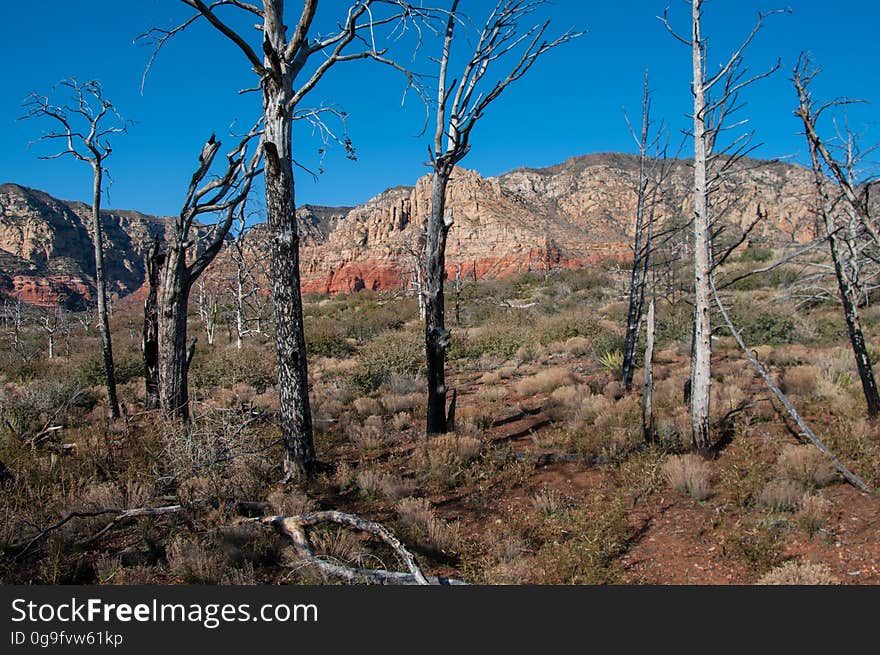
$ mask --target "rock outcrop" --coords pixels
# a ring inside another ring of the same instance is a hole
[[[545,169],[520,169],[488,179],[471,170],[457,169],[450,183],[448,206],[454,221],[447,244],[448,274],[480,279],[522,271],[581,266],[610,258],[627,259],[635,211],[638,162],[634,156],[608,153],[578,157]],[[391,188],[358,207],[322,207],[306,205],[298,210],[301,233],[301,257],[304,292],[336,293],[368,289],[393,289],[408,285],[430,204],[430,176],[424,176],[414,186]],[[93,293],[93,267],[88,223],[89,209],[85,204],[58,200],[42,192],[10,184],[0,185],[0,292],[38,304],[66,303],[72,305],[89,301]],[[746,161],[724,181],[718,197],[726,200],[715,207],[732,226],[746,226],[761,208],[769,216],[752,235],[771,242],[810,240],[812,234],[810,174],[799,166],[775,162]],[[127,211],[104,211],[108,275],[112,291],[121,296],[137,291],[144,281],[144,254],[154,234],[164,234],[168,219]],[[692,170],[688,161],[673,161],[661,212],[667,219],[690,216]],[[258,260],[265,263],[268,247],[264,225],[252,228],[248,240]],[[222,254],[215,264],[215,274],[223,276],[231,263]]]

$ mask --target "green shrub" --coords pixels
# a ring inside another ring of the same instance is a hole
[[[306,321],[305,330],[306,347],[308,355],[335,358],[341,358],[349,356],[354,352],[354,348],[347,341],[337,323],[324,318],[314,318]]]
[[[383,332],[364,346],[359,354],[359,364],[354,374],[354,383],[362,392],[370,392],[399,375],[415,375],[421,373],[424,363],[424,342],[420,332],[400,330]]]

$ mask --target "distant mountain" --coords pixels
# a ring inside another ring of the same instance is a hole
[[[627,257],[636,204],[637,158],[627,154],[603,153],[577,157],[544,169],[521,168],[496,177],[484,178],[472,171],[457,168],[449,187],[449,207],[455,223],[449,234],[447,261],[450,274],[492,278],[518,271],[580,266],[606,259]],[[425,176],[413,186],[392,187],[358,207],[326,207],[306,205],[298,209],[304,292],[336,293],[365,288],[377,289],[398,288],[404,284],[430,205],[430,176]],[[63,303],[72,306],[90,301],[94,293],[88,205],[59,200],[43,192],[11,184],[0,185],[0,292],[38,304]],[[748,161],[726,179],[722,193],[731,200],[724,205],[725,220],[738,226],[750,222],[761,205],[770,218],[753,236],[775,242],[808,240],[812,234],[810,174],[805,169],[788,163]],[[144,282],[144,255],[154,234],[164,235],[169,219],[132,211],[108,210],[103,212],[107,266],[111,292],[123,296],[137,290]],[[663,213],[666,217],[690,215],[692,169],[686,160],[673,161]],[[265,262],[268,251],[265,226],[257,225],[248,233],[251,246]],[[222,254],[216,268],[223,270],[229,263]]]

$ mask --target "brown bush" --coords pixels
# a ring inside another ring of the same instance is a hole
[[[790,479],[809,487],[818,488],[825,486],[837,478],[837,471],[827,456],[812,445],[797,445],[787,444],[783,448],[777,463],[777,468],[780,474]]]
[[[391,500],[396,500],[412,494],[417,487],[414,482],[389,473],[382,472],[372,469],[358,470],[355,477],[358,487],[368,496],[385,498]]]
[[[481,451],[482,443],[479,439],[450,433],[433,437],[419,447],[415,454],[415,458],[427,480],[436,484],[447,485],[452,485],[456,477],[466,465],[478,457]]]
[[[836,577],[827,565],[820,563],[803,563],[795,561],[789,561],[767,573],[758,580],[757,584],[762,585],[833,585],[840,584],[840,580]]]
[[[663,466],[664,475],[672,488],[697,500],[704,500],[712,494],[711,487],[712,469],[708,462],[698,455],[691,454],[670,457]]]
[[[400,522],[408,534],[423,546],[436,551],[446,553],[454,552],[458,536],[455,527],[437,517],[429,501],[422,498],[407,498],[402,500],[397,504],[396,509]]]
[[[560,387],[572,384],[574,379],[570,371],[564,367],[553,367],[521,380],[517,383],[516,388],[517,393],[523,396],[530,396],[540,393],[549,393]]]
[[[768,508],[779,511],[792,511],[796,510],[801,500],[803,493],[802,487],[797,483],[791,480],[785,479],[776,479],[769,482],[764,486],[759,495],[758,502]]]
[[[815,393],[818,382],[821,376],[821,372],[817,367],[809,365],[797,366],[786,369],[781,381],[783,391],[787,394],[794,394],[804,397],[808,397]]]
[[[811,535],[821,529],[830,512],[831,504],[828,500],[818,494],[805,493],[800,502],[800,509],[797,515],[798,524]]]

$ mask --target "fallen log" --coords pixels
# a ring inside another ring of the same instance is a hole
[[[457,580],[424,575],[416,563],[414,557],[392,533],[382,525],[357,516],[336,511],[321,511],[295,516],[269,516],[252,519],[275,530],[291,540],[299,558],[303,561],[312,565],[325,574],[353,584],[364,583],[395,585],[460,585],[467,584]],[[378,539],[387,545],[404,564],[407,571],[401,572],[355,567],[328,561],[315,555],[307,534],[307,529],[323,524],[334,524],[353,531],[365,533]]]

